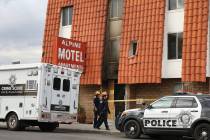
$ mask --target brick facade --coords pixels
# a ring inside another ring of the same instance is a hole
[[[163,45],[164,29],[165,7],[165,0],[137,0],[133,1],[125,1],[124,6],[124,10],[125,12],[123,20],[123,29],[121,41],[120,59],[119,68],[118,82],[121,84],[149,83],[161,83],[161,71],[162,57]],[[138,44],[137,54],[133,57],[129,57],[129,50],[130,44],[132,40],[137,40]]]
[[[184,32],[183,47],[183,58],[182,73],[182,80],[186,82],[206,82],[206,73],[207,53],[208,27],[209,7],[209,1],[207,0],[185,0],[185,8],[184,6],[185,12]]]
[[[105,35],[105,31],[106,21],[108,9],[108,0],[49,0],[48,4],[47,15],[43,45],[43,51],[42,62],[52,63],[52,54],[53,48],[54,38],[59,35],[60,22],[61,14],[61,8],[68,6],[73,6],[73,13],[72,34],[72,38],[87,43],[86,64],[86,69],[81,78],[81,84],[86,85],[91,84],[100,85],[102,80],[102,66],[104,45]]]

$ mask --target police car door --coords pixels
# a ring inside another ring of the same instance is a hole
[[[175,100],[175,97],[164,97],[149,105],[149,107],[145,109],[143,120],[145,129],[146,128],[166,128],[172,126],[174,122],[173,122],[169,119],[171,108],[172,105]]]
[[[195,97],[191,96],[187,97],[177,97],[174,106],[171,110],[170,117],[175,120],[176,120],[176,128],[190,128],[192,123],[197,119],[200,117],[201,111],[201,106]]]

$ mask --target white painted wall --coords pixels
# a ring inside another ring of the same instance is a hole
[[[164,42],[163,51],[162,70],[162,78],[181,78],[182,64],[182,60],[180,59],[168,60],[167,56],[168,54],[168,33],[174,33],[183,32],[184,26],[184,9],[180,9],[168,11],[168,6],[165,7],[167,7],[166,11],[165,24]]]
[[[59,33],[59,37],[61,37],[69,39],[71,38],[72,26],[73,25],[66,26],[62,26],[62,23],[60,26]]]

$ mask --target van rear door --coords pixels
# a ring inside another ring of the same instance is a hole
[[[77,114],[78,108],[79,92],[80,75],[80,73],[74,72],[73,76],[72,74],[71,90],[71,106],[70,113],[73,114]]]
[[[70,79],[64,76],[54,75],[53,78],[52,97],[51,95],[51,111],[68,112],[70,112],[70,93],[71,95],[70,90]]]

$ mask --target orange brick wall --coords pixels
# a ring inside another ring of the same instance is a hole
[[[183,51],[183,55],[182,76],[182,80],[186,82],[206,82],[206,70],[207,50],[207,41],[208,35],[207,37],[208,31],[208,10],[209,5],[208,0],[185,0],[185,8],[184,6],[185,12],[184,30]]]
[[[128,83],[126,84],[145,83],[161,83],[161,72],[162,56],[163,46],[164,28],[165,6],[165,0],[126,0],[125,2],[123,22],[123,30],[121,38],[121,43],[120,58],[119,69],[118,82],[121,84]],[[132,40],[137,40],[138,44],[137,55],[131,58],[128,58],[129,47]]]
[[[45,28],[45,32],[43,46],[43,53],[42,62],[52,63],[52,56],[53,38],[59,34],[61,8],[67,6],[73,6],[72,38],[83,42],[87,42],[86,70],[81,78],[81,84],[93,84],[100,85],[102,80],[101,71],[102,73],[102,67],[103,49],[105,37],[105,30],[108,4],[108,0],[49,0],[47,12],[47,16]]]

